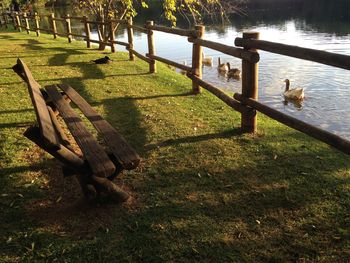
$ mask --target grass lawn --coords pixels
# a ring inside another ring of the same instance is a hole
[[[51,36],[43,35],[39,38],[25,33],[1,32],[0,40],[0,262],[261,262],[350,262],[350,157],[328,146],[259,114],[259,133],[255,136],[239,134],[240,114],[228,108],[225,104],[206,92],[196,96],[190,95],[191,81],[160,63],[157,74],[148,74],[148,65],[142,61],[129,62],[127,53],[119,52],[109,55],[115,62],[105,65],[94,65],[91,60],[104,56],[103,52],[86,48],[82,42],[67,43],[66,39],[53,40]],[[142,157],[142,163],[136,171],[124,172],[116,182],[133,196],[132,200],[120,206],[108,203],[86,204],[74,178],[63,178],[58,161],[46,154],[22,135],[23,131],[34,122],[35,117],[25,84],[11,69],[18,56],[25,61],[40,84],[68,83],[78,90],[130,143]]]

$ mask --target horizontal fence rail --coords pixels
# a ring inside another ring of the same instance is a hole
[[[253,63],[257,63],[258,62],[260,58],[258,53],[244,50],[243,49],[230,46],[207,40],[201,39],[189,38],[188,41],[192,43],[198,44],[204,47],[210,48],[225,54],[233,56],[237,58],[243,59]]]
[[[67,37],[70,43],[73,37],[79,37],[86,41],[86,45],[90,49],[90,43],[102,44],[111,48],[111,52],[115,52],[114,44],[124,46],[129,52],[129,59],[133,61],[135,56],[149,64],[149,73],[157,72],[156,61],[175,67],[185,72],[187,77],[192,80],[192,91],[195,95],[200,92],[200,87],[206,90],[221,100],[231,108],[241,113],[241,131],[253,133],[257,131],[257,112],[260,112],[279,122],[328,144],[345,153],[350,154],[350,141],[278,111],[270,107],[258,102],[258,64],[260,57],[257,50],[263,50],[269,52],[301,59],[350,70],[350,56],[306,48],[259,40],[259,34],[255,32],[243,33],[243,38],[235,38],[235,46],[227,45],[204,39],[205,31],[205,26],[198,26],[190,30],[154,25],[153,21],[149,21],[143,26],[133,25],[132,18],[127,19],[117,19],[105,21],[96,21],[88,20],[86,16],[78,17],[66,15],[56,19],[54,14],[44,15],[40,14],[28,15],[24,13],[2,13],[0,17],[1,26],[13,25],[19,31],[24,30],[28,32],[35,31],[38,37],[41,31],[52,34],[55,38],[59,36]],[[242,94],[236,93],[232,97],[213,85],[202,80],[203,52],[203,46],[242,60]],[[158,31],[186,37],[189,42],[193,44],[192,51],[192,65],[188,66],[156,55],[154,31]],[[147,34],[148,52],[144,55],[134,49],[133,30]],[[101,40],[91,39],[90,24],[104,27],[109,33],[109,39]],[[128,42],[115,40],[115,29],[120,25],[124,25],[127,32]],[[71,26],[72,21],[84,24],[84,35],[72,33]],[[56,21],[64,23],[65,32],[57,32]],[[49,28],[40,27],[40,21],[45,18],[49,20]],[[34,22],[34,27],[30,25]]]
[[[128,48],[126,49],[128,50],[137,57],[142,60],[148,63],[152,62],[151,61],[151,59],[139,53],[135,50]]]
[[[318,50],[283,44],[266,41],[250,39],[236,38],[235,41],[235,45],[241,47],[254,48],[270,52],[297,58],[311,61],[331,66],[345,69],[350,70],[350,56],[332,53],[324,51]]]
[[[244,98],[240,93],[235,93],[234,96],[235,99],[245,104],[273,119],[290,127],[297,130],[326,143],[344,152],[345,153],[350,154],[350,141],[344,139],[336,135],[329,132],[316,127],[307,123],[285,114],[263,104],[253,99],[249,98]]]
[[[188,66],[172,61],[158,56],[147,54],[146,55],[146,56],[152,59],[154,59],[158,61],[162,62],[171,66],[173,66],[179,69],[181,69],[185,71],[190,72],[192,71],[192,68]]]
[[[180,29],[176,28],[171,28],[163,26],[155,25],[150,25],[145,27],[148,29],[167,33],[174,34],[181,36],[188,36],[186,37],[196,36],[196,35],[195,31],[191,30]]]
[[[148,29],[146,29],[146,28],[134,25],[130,25],[129,27],[140,32],[148,34],[146,33],[148,33]]]
[[[228,95],[221,90],[210,84],[197,77],[192,74],[188,74],[187,76],[191,79],[197,83],[202,87],[213,94],[224,102],[229,106],[241,113],[249,114],[249,115],[253,116],[256,114],[254,110],[243,105],[238,101]]]

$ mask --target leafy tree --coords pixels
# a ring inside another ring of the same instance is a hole
[[[216,19],[218,16],[221,20],[225,18],[225,11],[223,11],[229,7],[234,9],[232,10],[239,10],[234,4],[242,0],[158,0],[163,2],[164,16],[168,20],[175,26],[179,15],[184,17],[188,22],[190,24],[200,22],[203,15],[210,15],[211,19]],[[148,8],[148,4],[143,0],[75,0],[75,3],[78,8],[88,11],[92,16],[93,14],[95,20],[103,22],[109,19],[120,19],[137,16],[136,15],[135,5],[139,4],[144,8]],[[110,36],[110,31],[105,25],[98,25],[98,34],[101,41],[106,42]],[[100,43],[100,49],[104,49],[104,45]]]
[[[11,2],[13,1],[9,0],[0,0],[0,7],[6,9],[10,7],[11,6]]]

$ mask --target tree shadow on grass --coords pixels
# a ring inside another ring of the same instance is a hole
[[[12,123],[0,123],[0,129],[8,128],[12,128],[27,127],[31,125],[33,123],[31,122],[14,122]]]
[[[157,148],[172,146],[175,146],[179,144],[187,143],[193,143],[215,139],[222,138],[229,138],[233,136],[241,135],[242,133],[241,129],[239,128],[236,128],[218,133],[206,134],[193,136],[189,136],[176,139],[171,139],[167,140],[154,144],[149,144],[145,146],[145,151],[149,151],[153,150]]]
[[[237,260],[248,259],[253,262],[272,260],[275,256],[283,261],[296,261],[302,257],[314,259],[331,247],[340,253],[347,243],[348,236],[344,235],[336,245],[333,237],[339,236],[338,229],[347,225],[345,216],[350,212],[345,200],[349,200],[346,186],[350,184],[350,178],[337,179],[330,176],[334,170],[349,169],[349,164],[334,164],[331,171],[327,170],[323,172],[317,167],[318,173],[302,174],[297,170],[290,170],[290,160],[295,163],[300,162],[300,154],[296,153],[287,159],[278,160],[281,171],[280,176],[271,170],[277,168],[274,160],[258,162],[248,167],[240,167],[216,173],[206,166],[207,174],[203,173],[199,176],[191,169],[172,171],[165,173],[159,170],[159,173],[145,181],[138,189],[145,199],[143,208],[125,220],[132,228],[119,226],[117,235],[125,237],[120,244],[126,251],[134,246],[146,261],[168,260],[190,256],[197,260],[220,259],[232,256]],[[316,161],[315,166],[322,166],[322,162],[332,162],[332,156],[328,160]],[[305,162],[309,162],[315,155],[305,157]],[[162,163],[153,165],[163,167]],[[188,155],[185,158],[197,158]],[[332,201],[338,205],[330,205]],[[333,153],[329,150],[327,156]],[[122,257],[127,257],[126,252]],[[171,240],[166,238],[172,236]],[[141,236],[143,241],[139,242]]]
[[[21,40],[23,39],[19,39],[14,37],[10,35],[0,35],[0,39],[8,40],[19,41],[17,40]]]
[[[297,261],[301,257],[313,257],[330,247],[340,250],[345,246],[348,238],[345,234],[336,244],[332,234],[338,234],[334,229],[347,226],[349,194],[346,186],[350,183],[348,178],[334,178],[333,173],[337,171],[348,170],[349,165],[344,156],[322,146],[314,146],[314,142],[306,142],[305,147],[299,146],[295,149],[281,138],[275,138],[286,145],[284,151],[280,150],[277,159],[268,155],[276,150],[263,139],[245,140],[239,137],[239,132],[224,131],[219,133],[184,137],[149,146],[148,151],[153,151],[159,147],[168,148],[174,159],[160,158],[144,167],[144,173],[138,170],[134,178],[125,179],[125,185],[135,185],[138,200],[143,203],[139,207],[133,203],[130,210],[128,205],[112,209],[107,205],[99,207],[82,205],[79,188],[70,178],[62,180],[57,162],[46,163],[47,167],[51,167],[49,174],[49,188],[45,199],[37,198],[34,204],[29,204],[31,218],[38,217],[40,223],[47,232],[63,233],[70,238],[91,236],[95,238],[91,246],[83,244],[67,248],[65,256],[71,260],[75,257],[81,261],[88,261],[85,251],[101,256],[101,260],[112,261],[116,259],[132,261],[176,261],[176,259],[189,258],[200,261],[223,259],[229,261],[266,261],[281,257],[281,261]],[[141,125],[142,117],[135,100],[149,98],[107,98],[95,103],[80,78],[70,78],[63,80],[69,83],[74,83],[74,87],[93,105],[104,105],[106,113],[106,117],[137,150],[143,153],[147,133]],[[234,158],[222,161],[224,156],[212,154],[226,144],[215,144],[217,139],[231,145],[233,137],[237,147],[247,147],[244,158]],[[195,148],[201,143],[206,144],[197,148],[210,147],[211,154],[199,155]],[[305,140],[305,136],[295,132],[283,134],[297,140]],[[78,63],[87,79],[91,71]],[[314,207],[319,204],[325,204],[326,213]],[[43,248],[48,248],[51,243],[42,241],[39,245]],[[103,72],[98,72],[96,79],[104,78]],[[57,58],[50,63],[58,65],[62,64]],[[256,144],[260,148],[253,148],[249,144]],[[150,96],[156,98],[168,95]],[[70,57],[65,54],[64,61]],[[90,231],[83,230],[91,226]],[[185,148],[177,147],[185,144]],[[186,160],[194,160],[187,164]],[[201,166],[193,167],[194,163]],[[194,149],[191,153],[188,149]],[[317,230],[313,230],[313,224]]]
[[[268,173],[256,174],[263,164],[257,162],[249,171],[245,166],[234,169],[227,169],[223,172],[214,174],[209,168],[207,175],[197,176],[196,171],[184,170],[172,171],[145,179],[143,183],[138,185],[138,194],[142,195],[143,203],[138,209],[131,212],[124,208],[118,209],[118,220],[113,219],[109,222],[97,222],[100,226],[99,237],[90,251],[102,255],[101,260],[107,261],[117,257],[121,260],[154,262],[188,258],[198,261],[234,260],[252,262],[266,262],[275,259],[279,262],[291,261],[295,262],[302,258],[315,259],[321,255],[337,253],[339,259],[345,259],[348,255],[345,249],[347,242],[346,236],[334,243],[333,237],[339,235],[336,229],[346,226],[346,210],[326,208],[326,216],[318,216],[317,212],[309,209],[314,205],[334,199],[339,203],[349,194],[344,187],[350,183],[348,178],[336,180],[327,176],[327,172],[308,176],[298,174],[292,171],[285,170],[285,175],[271,179]],[[88,210],[82,213],[76,211],[69,220],[75,222],[88,211],[87,218],[95,220]],[[81,247],[72,247],[68,252],[68,257],[77,255]],[[325,196],[325,192],[332,193],[336,191],[337,197]],[[107,234],[103,234],[104,229],[111,229],[109,223],[113,224],[112,230]],[[65,234],[69,230],[62,222]],[[281,159],[282,168],[287,163]],[[344,167],[334,166],[338,170]],[[191,159],[196,156],[186,156]],[[104,246],[107,241],[110,245]]]
[[[165,94],[149,96],[141,97],[129,97],[129,99],[138,100],[142,100],[155,99],[164,98],[177,97],[192,96],[193,94],[193,92],[184,92],[186,93],[172,94]]]

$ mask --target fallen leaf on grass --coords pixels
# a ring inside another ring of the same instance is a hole
[[[60,197],[57,198],[56,203],[60,202],[62,199],[61,195]]]

